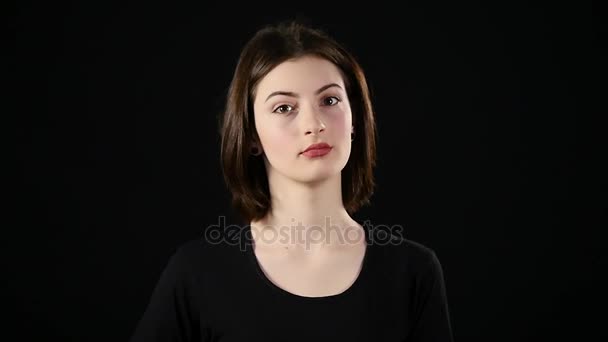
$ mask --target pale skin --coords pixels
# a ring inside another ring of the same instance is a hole
[[[315,56],[305,56],[281,63],[267,74],[259,83],[255,90],[254,107],[255,124],[266,168],[272,203],[272,208],[268,215],[260,220],[251,222],[256,257],[270,280],[288,292],[307,297],[320,297],[341,293],[351,286],[358,276],[366,247],[363,227],[350,217],[342,204],[341,173],[349,158],[351,151],[352,114],[341,72],[333,63]],[[333,147],[329,153],[319,158],[309,158],[301,154],[310,144],[324,142]]]

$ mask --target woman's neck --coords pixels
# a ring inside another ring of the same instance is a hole
[[[271,196],[271,208],[268,214],[260,220],[252,222],[256,234],[264,233],[264,244],[280,246],[305,247],[312,249],[316,249],[323,246],[342,243],[341,235],[343,235],[346,228],[358,229],[358,225],[349,215],[345,209],[342,200],[340,173],[336,176],[314,183],[302,183],[280,177],[269,178],[269,184]]]

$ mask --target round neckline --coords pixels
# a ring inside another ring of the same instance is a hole
[[[325,301],[336,300],[347,296],[359,288],[369,273],[372,246],[369,235],[370,233],[366,227],[358,222],[363,228],[366,241],[366,246],[363,258],[359,272],[355,280],[351,284],[350,286],[343,291],[332,295],[311,297],[305,296],[290,292],[282,288],[273,282],[266,276],[260,263],[255,254],[254,248],[254,244],[251,232],[251,228],[250,224],[245,225],[252,243],[247,243],[246,253],[255,270],[255,272],[264,284],[272,290],[280,295],[290,298],[302,301]]]

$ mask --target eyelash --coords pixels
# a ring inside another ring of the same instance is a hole
[[[324,102],[325,101],[328,99],[335,99],[335,104],[327,106],[334,106],[341,102],[342,102],[342,100],[336,96],[331,96],[324,98]],[[286,106],[288,107],[292,107],[291,105],[283,104],[284,105],[277,106],[273,111],[273,113],[282,114],[288,113],[287,112],[283,112],[283,113],[278,112],[279,109]]]

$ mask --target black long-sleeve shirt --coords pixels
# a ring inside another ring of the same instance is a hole
[[[131,342],[200,341],[234,342],[239,341],[364,341],[453,342],[452,331],[442,267],[434,250],[414,241],[400,237],[388,241],[376,239],[375,231],[366,228],[367,247],[360,272],[354,283],[344,292],[326,297],[306,297],[291,293],[277,286],[266,277],[254,253],[252,244],[242,242],[252,240],[240,239],[238,243],[212,242],[205,237],[182,244],[169,260],[151,296],[150,301],[132,335]],[[243,231],[251,235],[250,226],[246,226]]]

